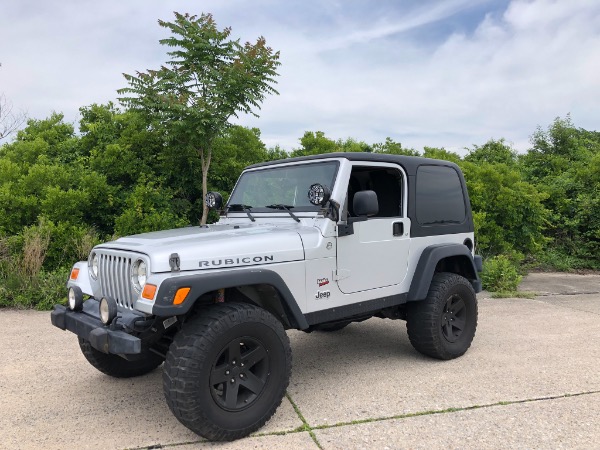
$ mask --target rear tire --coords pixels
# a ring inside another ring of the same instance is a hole
[[[163,373],[163,384],[166,401],[174,416],[189,429],[210,440],[227,441],[242,438],[262,427],[272,416],[282,400],[289,382],[291,371],[291,350],[288,338],[281,323],[269,312],[256,306],[242,303],[222,303],[209,306],[186,324],[176,336],[168,351]]]
[[[82,338],[78,338],[80,348],[84,356],[91,365],[104,374],[117,378],[129,378],[143,375],[150,372],[160,365],[165,360],[162,357],[149,351],[145,352],[141,359],[130,361],[113,354],[106,354],[92,347],[89,341]]]
[[[407,328],[409,340],[415,349],[425,355],[444,360],[456,358],[464,354],[470,346],[475,334],[478,316],[476,295],[469,281],[460,275],[449,273],[435,273],[427,297],[423,301],[408,302],[407,307]]]

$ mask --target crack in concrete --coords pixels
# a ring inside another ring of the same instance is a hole
[[[576,308],[572,306],[567,305],[539,299],[535,298],[537,299],[531,299],[532,301],[536,301],[543,304],[570,310],[573,311],[583,312],[584,313],[596,315],[600,315],[600,313],[593,311],[588,310],[579,308]]]
[[[298,433],[307,431],[319,449],[323,450],[323,448],[315,436],[314,431],[377,422],[404,419],[422,416],[454,413],[495,407],[515,405],[577,397],[582,396],[600,394],[600,390],[575,393],[508,401],[503,401],[487,404],[453,408],[448,408],[441,410],[433,410],[402,414],[391,416],[376,418],[359,419],[351,422],[341,422],[329,425],[322,425],[312,426],[307,422],[299,408],[292,399],[290,395],[286,393],[286,397],[290,402],[303,425],[294,430],[259,434],[255,434],[248,437],[257,437],[283,435]],[[209,443],[205,439],[196,441],[166,444],[159,444],[142,447],[129,448],[124,450],[146,450],[163,449],[193,444]]]
[[[556,293],[546,292],[537,292],[537,296],[543,297],[550,296],[566,296],[585,295],[589,295],[600,294],[600,291],[577,291],[575,292],[560,292]]]

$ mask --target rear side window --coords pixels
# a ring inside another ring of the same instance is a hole
[[[466,217],[465,202],[461,182],[457,172],[453,168],[444,166],[425,166],[418,167],[416,181],[416,217],[419,224],[424,225],[431,225],[458,224],[463,223]]]

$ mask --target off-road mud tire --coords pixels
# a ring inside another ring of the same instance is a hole
[[[139,376],[149,373],[160,365],[165,360],[160,356],[148,351],[140,358],[132,361],[126,360],[117,355],[110,354],[106,354],[92,347],[89,341],[82,338],[78,338],[80,348],[84,356],[91,365],[101,372],[112,377],[119,378],[127,378]]]
[[[476,330],[478,313],[476,295],[469,281],[462,276],[452,273],[435,273],[427,297],[421,301],[407,303],[407,328],[409,340],[415,349],[425,355],[444,360],[456,358],[464,354],[471,345]]]
[[[177,419],[192,431],[210,440],[217,441],[228,441],[244,437],[257,430],[270,419],[281,402],[288,384],[291,373],[291,350],[288,338],[281,323],[269,312],[256,306],[242,303],[223,303],[210,306],[184,325],[173,341],[167,354],[163,372],[163,386],[167,404]]]

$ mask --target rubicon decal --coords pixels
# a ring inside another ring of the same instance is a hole
[[[321,279],[317,279],[317,283],[319,287],[329,284],[329,282],[328,278],[319,278]]]
[[[275,257],[272,255],[266,255],[264,256],[254,256],[238,258],[215,259],[209,260],[203,260],[199,262],[199,267],[216,267],[229,266],[246,265],[262,263],[273,262]]]

